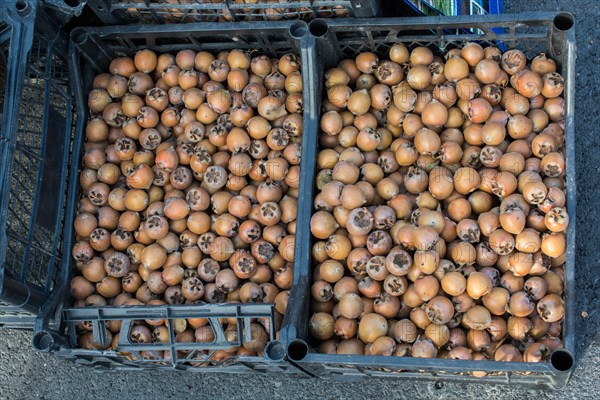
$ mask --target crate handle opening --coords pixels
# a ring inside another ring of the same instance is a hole
[[[15,2],[15,8],[17,12],[21,17],[25,17],[29,15],[33,10],[33,8],[30,3],[24,0],[19,0]]]
[[[55,347],[54,344],[55,343],[53,335],[48,332],[44,331],[40,331],[35,333],[32,340],[32,344],[35,350],[46,352],[51,351]]]
[[[574,16],[570,13],[566,12],[562,12],[557,14],[554,18],[553,22],[554,26],[557,30],[563,31],[567,31],[571,29],[574,25],[574,20],[575,22]]]
[[[78,45],[82,45],[87,39],[87,34],[85,30],[86,29],[75,28],[71,33],[71,39],[74,44]]]
[[[568,350],[564,349],[558,349],[552,353],[550,358],[550,362],[553,368],[559,371],[564,372],[569,371],[573,367],[574,363],[574,358],[572,354]]]
[[[279,341],[274,341],[267,344],[265,351],[265,353],[270,360],[279,361],[284,359],[286,354],[286,350],[284,344]]]
[[[289,31],[291,36],[295,39],[299,39],[306,35],[308,32],[308,26],[306,22],[299,20],[293,22],[290,26]]]
[[[323,19],[316,19],[312,21],[311,21],[309,25],[309,29],[312,35],[316,37],[321,37],[325,36],[328,32],[328,26],[327,22]]]
[[[304,359],[307,355],[309,350],[308,345],[302,340],[297,339],[288,344],[288,357],[293,361],[300,361]]]

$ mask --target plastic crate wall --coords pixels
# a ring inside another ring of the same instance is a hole
[[[275,1],[213,0],[90,0],[86,2],[105,24],[134,23],[161,23],[247,21],[268,21],[302,19],[307,20],[319,17],[373,17],[379,14],[379,0],[279,0]]]
[[[187,306],[165,306],[95,307],[73,308],[69,288],[73,265],[71,256],[62,259],[59,283],[36,322],[33,344],[36,349],[55,352],[57,356],[67,358],[91,367],[117,369],[171,369],[226,373],[282,373],[306,376],[298,368],[284,360],[285,346],[281,340],[276,340],[273,304],[210,304]],[[95,75],[106,70],[115,56],[130,55],[141,49],[149,48],[159,53],[174,53],[183,49],[218,51],[232,49],[256,50],[253,54],[280,56],[291,51],[300,55],[302,61],[303,81],[304,87],[309,84],[305,60],[313,60],[314,38],[308,34],[308,27],[304,21],[285,22],[267,23],[201,23],[182,25],[135,25],[99,28],[78,28],[72,32],[69,52],[70,75],[77,106],[77,125],[72,147],[72,165],[81,166],[85,127],[88,115],[87,95]],[[260,318],[268,320],[270,342],[264,356],[248,357],[234,357],[219,361],[210,360],[216,350],[238,346],[249,332],[247,328],[251,320]],[[177,343],[175,328],[178,321],[190,318],[208,318],[216,340],[211,343]],[[130,338],[130,330],[136,320],[168,319],[169,339],[168,343],[134,343]],[[74,240],[73,225],[80,193],[79,188],[78,170],[73,167],[68,178],[67,216],[64,223],[63,234],[65,253],[70,253]],[[92,329],[95,343],[109,344],[110,337],[106,323],[115,320],[121,321],[119,333],[118,351],[81,349],[77,341],[77,328],[83,323]],[[236,318],[238,328],[237,341],[227,341],[218,321],[219,318]],[[300,282],[306,282],[307,267],[298,266],[295,270],[292,291],[306,291]],[[316,112],[305,94],[304,116],[305,124]],[[48,321],[56,316],[60,324],[51,325]],[[311,136],[304,129],[303,142]],[[286,326],[287,314],[282,322]]]
[[[78,16],[81,14],[86,3],[85,0],[38,0],[40,6],[44,8],[45,11],[51,19],[61,26],[65,25],[71,18]]]
[[[322,77],[325,70],[336,65],[342,58],[354,58],[359,53],[369,51],[385,57],[393,43],[403,42],[410,47],[427,46],[438,54],[472,41],[477,41],[483,45],[503,45],[508,48],[517,47],[525,51],[530,59],[541,51],[556,59],[566,82],[565,99],[566,108],[565,112],[567,207],[570,216],[574,221],[576,205],[574,134],[574,81],[575,46],[572,14],[564,13],[531,13],[527,14],[384,19],[336,20],[314,20],[308,26],[317,37],[318,65],[313,73],[315,78],[317,109],[321,108],[320,104],[323,97]],[[439,359],[422,359],[406,357],[359,356],[318,354],[312,347],[307,331],[310,314],[310,292],[290,296],[291,313],[296,319],[296,340],[288,341],[288,358],[312,375],[327,379],[354,381],[375,377],[379,378],[447,380],[517,384],[550,388],[565,386],[574,364],[574,317],[575,224],[570,224],[567,233],[567,253],[565,289],[565,301],[566,315],[563,324],[563,349],[554,352],[548,363],[517,363],[486,361],[470,361]],[[311,251],[312,237],[302,243],[295,262],[312,266]],[[317,138],[315,136],[304,151],[318,153]],[[315,188],[313,183],[302,188],[303,193],[312,198]],[[303,171],[303,176],[314,177],[316,162]],[[476,378],[473,373],[481,370],[486,376]],[[312,213],[312,204],[304,204],[309,209],[302,211]]]
[[[62,182],[62,176],[67,167],[69,141],[72,129],[72,102],[68,85],[67,50],[65,36],[35,1],[4,1],[1,24],[1,61],[6,63],[2,83],[1,145],[0,186],[0,302],[0,326],[24,328],[32,328],[37,313],[54,287],[61,254],[61,228],[64,215],[65,186]]]

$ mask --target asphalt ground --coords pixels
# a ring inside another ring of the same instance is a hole
[[[567,387],[559,391],[530,390],[504,385],[460,384],[448,383],[437,387],[431,382],[392,380],[374,380],[358,383],[341,383],[319,380],[294,380],[281,376],[262,376],[143,371],[135,372],[98,372],[49,355],[33,352],[31,345],[31,332],[0,330],[0,399],[44,398],[49,399],[89,399],[113,397],[129,398],[286,399],[308,399],[312,398],[335,399],[396,398],[480,399],[491,398],[514,399],[574,399],[597,398],[600,387],[600,298],[598,294],[600,263],[597,252],[600,248],[600,203],[597,199],[600,168],[600,139],[597,131],[600,126],[600,113],[596,102],[600,100],[600,38],[596,24],[600,17],[600,0],[549,0],[541,1],[505,0],[505,12],[568,10],[576,16],[577,48],[576,99],[575,114],[576,130],[577,186],[578,197],[577,212],[576,285],[576,360],[576,368]]]

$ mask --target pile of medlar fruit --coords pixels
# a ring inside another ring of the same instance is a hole
[[[385,60],[367,51],[352,59],[345,59],[325,73],[325,94],[317,159],[316,194],[312,219],[314,274],[309,332],[319,352],[331,354],[355,354],[481,360],[537,362],[547,360],[553,350],[562,347],[561,334],[565,308],[563,296],[566,254],[566,230],[570,220],[566,210],[564,81],[554,61],[541,53],[529,61],[520,49],[506,50],[469,43],[438,58],[427,46],[409,49],[402,44],[393,44]]]
[[[274,303],[277,331],[285,311],[292,281],[303,120],[302,78],[300,59],[290,52],[276,59],[239,50],[223,51],[215,55],[206,51],[181,50],[176,54],[156,54],[150,50],[141,50],[132,57],[118,57],[111,62],[109,72],[96,76],[88,100],[90,115],[85,132],[86,138],[80,181],[81,198],[74,226],[77,241],[72,251],[77,271],[70,285],[75,307],[98,306],[228,303]],[[253,320],[250,328],[252,339],[241,346],[214,353],[212,360],[261,353],[273,328],[268,320]],[[174,324],[176,342],[212,342],[215,334],[205,318],[190,318]],[[140,320],[129,334],[133,343],[169,342],[168,320]],[[98,348],[92,337],[90,324],[79,324],[80,346],[87,348]],[[226,337],[234,342],[238,334],[235,317],[223,321]],[[113,335],[112,348],[116,348],[120,321],[109,321],[107,330]]]

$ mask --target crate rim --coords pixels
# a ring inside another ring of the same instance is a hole
[[[306,363],[320,364],[327,363],[343,364],[364,367],[377,367],[384,368],[420,370],[431,372],[437,372],[441,371],[452,372],[478,371],[495,372],[512,372],[516,371],[539,372],[547,372],[553,369],[560,372],[565,372],[565,367],[561,365],[562,360],[558,360],[538,363],[524,362],[513,362],[484,360],[480,361],[464,360],[450,360],[435,358],[398,357],[390,356],[363,356],[341,355],[330,355],[318,353],[308,353],[303,359],[291,361],[299,364]],[[572,357],[571,352],[566,349],[557,349],[552,354],[559,356]],[[297,339],[290,344],[304,345],[305,341]]]
[[[131,34],[136,33],[151,34],[168,37],[176,32],[186,32],[190,34],[203,30],[210,31],[216,31],[228,33],[252,33],[258,30],[281,31],[288,29],[292,38],[300,40],[308,31],[308,24],[304,21],[300,20],[288,21],[267,21],[261,22],[259,27],[257,22],[229,22],[225,23],[215,22],[197,22],[181,24],[165,24],[123,25],[99,27],[94,26],[90,27],[78,27],[73,29],[70,35],[71,43],[70,53],[76,51],[85,39],[81,36],[92,35],[96,35],[100,37],[105,37],[123,34]]]
[[[87,4],[106,25],[130,23],[134,24],[143,22],[139,15],[135,17],[134,13],[142,11],[152,18],[152,23],[161,23],[167,18],[182,18],[182,16],[174,16],[174,11],[195,11],[213,13],[227,11],[236,23],[239,17],[244,18],[247,11],[254,12],[271,8],[282,9],[281,14],[296,13],[302,8],[306,8],[316,16],[320,15],[319,7],[330,7],[339,6],[343,7],[357,17],[375,17],[381,13],[381,5],[379,0],[306,0],[296,1],[278,0],[269,3],[262,1],[239,4],[232,0],[228,0],[218,3],[202,3],[197,1],[186,4],[167,4],[163,1],[159,3],[152,3],[145,1],[137,3],[133,1],[119,2],[115,0],[87,0]],[[220,14],[206,14],[198,16],[200,22],[205,18],[217,18]],[[113,15],[114,12],[128,13],[128,15]],[[165,13],[164,16],[158,13]],[[168,11],[164,12],[167,7]]]

